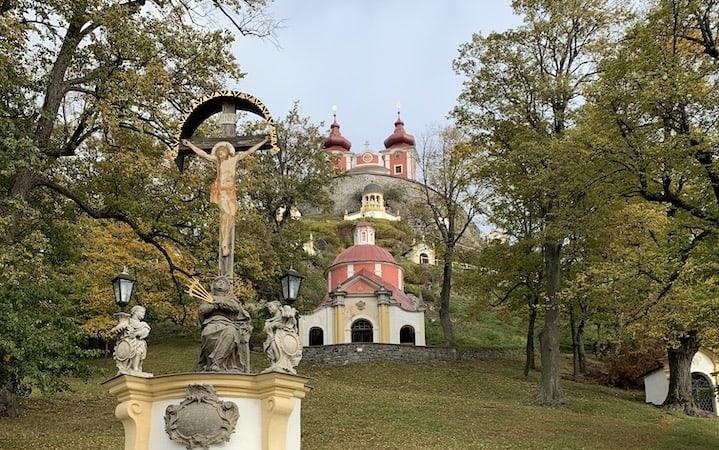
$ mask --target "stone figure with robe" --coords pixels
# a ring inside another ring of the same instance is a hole
[[[118,336],[114,351],[114,357],[118,370],[118,374],[125,374],[137,376],[152,376],[152,374],[143,372],[142,368],[143,362],[147,354],[147,345],[146,340],[149,335],[151,328],[144,320],[146,309],[142,306],[137,305],[132,308],[130,314],[122,312],[117,314],[119,322],[111,331],[111,333]]]
[[[199,308],[199,317],[202,329],[201,334],[201,350],[197,370],[211,372],[222,372],[249,373],[250,369],[249,354],[249,341],[252,330],[251,317],[234,295],[231,280],[224,276],[219,276],[211,283],[211,301],[203,302]]]

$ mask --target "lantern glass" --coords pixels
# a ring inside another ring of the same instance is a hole
[[[304,278],[300,273],[291,268],[282,276],[281,280],[283,299],[288,303],[292,303],[297,300],[299,293],[302,281]]]
[[[115,302],[121,307],[127,306],[130,302],[136,280],[128,273],[126,268],[112,280]]]

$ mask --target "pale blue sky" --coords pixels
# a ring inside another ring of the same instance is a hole
[[[366,139],[373,150],[381,148],[382,142],[393,130],[397,102],[401,102],[402,116],[408,132],[419,136],[429,125],[444,123],[460,92],[462,80],[450,67],[460,44],[469,41],[473,32],[488,32],[516,26],[520,20],[511,13],[510,1],[449,0],[276,0],[269,9],[273,16],[284,21],[283,28],[277,31],[278,49],[272,42],[239,37],[234,47],[234,52],[246,76],[235,88],[253,94],[265,103],[276,118],[283,117],[295,99],[300,101],[303,115],[311,117],[314,122],[324,121],[327,128],[331,120],[331,107],[336,104],[342,133],[353,142],[353,152],[363,148]]]

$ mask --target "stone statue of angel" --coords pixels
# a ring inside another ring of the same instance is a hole
[[[113,355],[118,369],[118,375],[123,374],[144,377],[152,377],[151,373],[143,372],[142,368],[143,362],[147,354],[147,345],[146,340],[149,335],[151,329],[149,325],[143,321],[146,311],[145,307],[137,305],[132,308],[130,314],[122,312],[115,314],[119,322],[111,331],[112,335],[117,335],[117,341],[115,346]]]
[[[263,345],[264,350],[271,366],[263,372],[270,372],[274,371],[292,374],[296,374],[295,368],[299,363],[302,357],[302,346],[299,335],[296,309],[288,305],[283,305],[278,301],[268,302],[267,308],[272,316],[265,321],[264,330],[266,334],[266,339]]]

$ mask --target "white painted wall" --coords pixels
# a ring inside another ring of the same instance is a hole
[[[294,408],[290,416],[288,423],[288,430],[286,440],[286,448],[289,450],[301,450],[301,399],[297,398],[293,398]]]
[[[389,308],[390,322],[390,343],[396,344],[400,344],[400,330],[402,326],[409,325],[413,327],[415,331],[415,345],[420,346],[425,346],[425,332],[424,311],[418,311],[414,312],[410,311],[406,311],[397,306],[393,306]]]
[[[645,391],[645,402],[660,405],[664,402],[668,394],[668,379],[662,367],[644,377]]]
[[[231,436],[230,441],[222,445],[218,445],[211,447],[226,450],[260,450],[262,446],[261,438],[262,420],[261,399],[220,397],[221,400],[234,402],[238,406],[239,416],[235,431]],[[170,440],[165,431],[164,416],[167,406],[180,403],[183,399],[179,398],[154,402],[152,406],[152,420],[150,434],[150,442],[149,449],[154,450],[185,450],[185,446]],[[300,428],[301,399],[293,398],[294,408],[289,419],[286,439],[287,449],[299,450],[301,437]]]
[[[369,320],[373,327],[373,342],[379,342],[379,313],[376,296],[345,297],[345,326],[342,332],[346,343],[351,342],[351,324],[356,320],[361,318]],[[404,310],[392,304],[389,308],[390,326],[390,343],[400,344],[400,330],[403,325],[411,325],[415,330],[415,342],[417,346],[426,346],[424,311],[413,312]],[[322,329],[324,334],[324,345],[336,344],[333,339],[334,333],[334,326],[331,307],[323,307],[311,313],[301,315],[299,319],[299,330],[303,346],[309,346],[309,332],[312,327],[318,327]],[[365,303],[361,309],[357,304],[361,302]]]
[[[324,345],[334,344],[333,339],[334,333],[333,322],[331,319],[332,311],[332,307],[323,307],[311,313],[300,315],[298,324],[299,328],[299,331],[303,346],[309,346],[309,332],[312,327],[320,327],[323,331]]]

